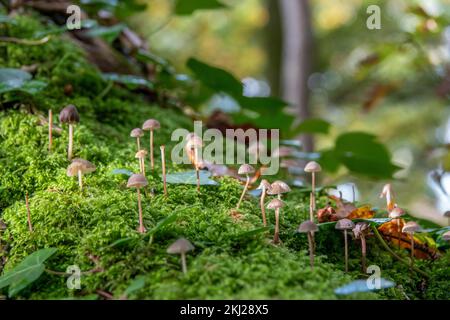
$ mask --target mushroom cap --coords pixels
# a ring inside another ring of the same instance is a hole
[[[446,211],[446,213],[445,211],[443,216],[446,217],[450,217],[450,211]]]
[[[71,104],[62,109],[59,115],[59,119],[61,123],[65,123],[72,124],[78,123],[80,120],[79,114],[76,107]]]
[[[268,194],[271,195],[276,195],[286,193],[291,191],[290,187],[284,182],[279,180],[277,180],[271,184],[271,188],[268,190]]]
[[[188,134],[185,139],[186,139],[186,148],[191,149],[199,148],[203,146],[203,141],[199,136],[192,132]]]
[[[135,155],[135,158],[143,158],[149,153],[144,149],[139,150]]]
[[[411,234],[420,231],[421,229],[420,225],[413,221],[409,221],[403,226],[402,231],[403,233],[407,233]]]
[[[335,226],[335,229],[340,230],[347,230],[352,229],[356,226],[355,225],[351,220],[347,219],[340,219],[342,220],[338,220]]]
[[[363,234],[369,229],[369,224],[365,222],[358,222],[352,230],[356,238],[358,238]]]
[[[71,177],[77,175],[80,170],[82,174],[94,172],[96,169],[95,165],[94,165],[90,162],[86,160],[78,158],[72,160],[72,163],[68,166],[67,171],[67,176]]]
[[[442,236],[442,239],[445,241],[450,241],[450,231],[445,232]]]
[[[128,179],[127,186],[129,188],[139,188],[144,187],[148,185],[148,182],[144,175],[140,174],[134,174]]]
[[[389,217],[394,219],[399,218],[405,214],[407,213],[402,209],[398,207],[396,207],[389,213]]]
[[[260,189],[270,190],[271,186],[271,185],[266,179],[262,179],[260,183],[260,184],[257,189],[258,189],[262,190]]]
[[[318,230],[318,226],[313,222],[309,220],[308,220],[301,223],[298,228],[297,231],[301,233],[313,232],[317,232]]]
[[[311,161],[307,163],[304,169],[305,172],[319,172],[323,169],[321,167],[318,163],[314,161]]]
[[[170,245],[167,250],[167,253],[172,254],[178,254],[185,253],[194,249],[194,247],[190,241],[184,238],[180,238]]]
[[[238,174],[241,175],[245,174],[246,175],[250,174],[255,172],[255,170],[251,165],[247,164],[243,164],[239,167],[238,172]]]
[[[152,130],[159,129],[160,127],[160,122],[155,119],[149,119],[145,121],[142,127],[143,130]]]
[[[353,211],[357,209],[352,203],[345,203],[336,210],[336,214],[339,219],[347,218]]]
[[[130,133],[130,137],[136,138],[141,137],[144,135],[144,131],[142,129],[138,128],[134,128]]]
[[[270,201],[267,206],[268,209],[276,209],[281,208],[285,206],[285,204],[284,202],[280,200],[275,198]]]

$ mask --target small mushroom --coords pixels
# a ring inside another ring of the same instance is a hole
[[[82,176],[84,174],[93,172],[97,169],[96,168],[92,163],[86,160],[77,158],[78,159],[73,159],[67,170],[67,176],[72,177],[77,175],[78,177],[78,181],[80,189],[81,191],[83,187]]]
[[[265,227],[267,226],[267,223],[265,211],[265,197],[268,190],[270,190],[271,186],[271,185],[266,179],[262,179],[261,183],[260,184],[257,189],[260,189],[261,191],[260,201],[260,205],[262,216],[264,228]]]
[[[310,203],[311,203],[310,208],[310,220],[313,221],[314,219],[314,214],[316,206],[315,201],[315,187],[316,179],[315,175],[316,173],[321,171],[322,170],[320,165],[316,162],[312,161],[307,163],[304,169],[305,172],[307,172],[311,173],[312,177],[311,183],[312,187],[312,191],[310,195],[311,200]]]
[[[335,228],[338,230],[344,231],[345,252],[345,272],[348,272],[348,251],[347,232],[348,230],[352,230],[355,226],[353,222],[351,220],[347,219],[341,219],[336,223]]]
[[[450,211],[446,211],[444,214],[444,217],[448,218],[448,224],[450,227]]]
[[[387,206],[387,210],[388,212],[392,211],[395,207],[395,202],[391,184],[385,184],[380,195],[380,198],[386,197]]]
[[[309,249],[310,260],[310,264],[312,271],[314,267],[314,246],[315,248],[314,241],[314,232],[318,232],[318,228],[317,225],[313,222],[309,220],[307,220],[300,224],[297,231],[301,233],[307,233]]]
[[[140,151],[141,149],[140,142],[140,138],[144,135],[144,131],[143,130],[139,128],[136,128],[132,130],[129,136],[137,139],[137,151]]]
[[[74,105],[69,105],[66,107],[60,112],[59,117],[60,122],[64,124],[68,124],[69,126],[69,135],[68,154],[68,158],[69,162],[72,158],[73,154],[73,135],[74,125],[78,123],[79,123],[80,119],[77,109]]]
[[[185,147],[191,155],[192,151],[193,152],[193,156],[191,160],[194,166],[196,171],[197,183],[197,192],[200,192],[200,174],[199,174],[201,158],[200,160],[198,153],[198,149],[203,147],[203,140],[198,136],[194,133],[189,133],[186,137],[186,145]]]
[[[145,156],[147,155],[147,151],[143,149],[137,152],[135,156],[136,159],[139,159],[139,163],[140,169],[141,174],[145,175]]]
[[[166,172],[165,154],[165,146],[163,145],[161,146],[160,147],[161,155],[162,167],[163,185],[164,191],[164,195],[166,196],[168,195],[167,190]]]
[[[362,222],[358,222],[353,229],[353,233],[354,233],[356,239],[360,239],[361,240],[362,264],[362,272],[366,274],[366,251],[367,253],[366,244],[366,238],[365,238],[368,233],[369,229],[370,231],[369,225],[368,223]]]
[[[148,182],[144,175],[140,174],[134,174],[128,179],[127,186],[129,188],[137,188],[138,198],[139,222],[139,225],[138,230],[141,234],[146,232],[146,230],[143,223],[143,217],[142,210],[141,197],[140,188],[142,188],[148,185]]]
[[[396,207],[389,213],[389,217],[392,219],[395,219],[397,223],[398,241],[398,246],[400,249],[401,231],[401,217],[407,213],[402,209],[398,207]]]
[[[160,129],[160,122],[154,119],[149,119],[144,122],[142,129],[146,131],[150,131],[150,155],[151,167],[152,171],[154,168],[154,150],[153,152],[154,146],[154,130]]]
[[[268,189],[268,194],[271,195],[277,195],[277,197],[280,201],[281,200],[281,196],[282,194],[290,192],[291,190],[289,186],[289,185],[282,181],[278,180],[271,184],[271,187],[269,191]]]
[[[415,233],[421,230],[421,229],[420,225],[413,221],[409,221],[403,226],[402,231],[403,233],[407,233],[410,236],[411,240],[411,267],[413,266],[414,262],[414,233]]]
[[[246,183],[243,191],[239,200],[237,204],[236,210],[239,210],[241,203],[244,197],[250,183],[250,178],[249,174],[251,174],[255,172],[254,168],[250,165],[248,164],[245,164],[241,165],[238,171],[238,174],[241,175],[246,175]]]
[[[284,202],[276,198],[270,201],[267,206],[268,209],[275,210],[275,229],[273,241],[274,244],[278,244],[280,242],[279,237],[279,217],[280,209],[285,206]]]
[[[191,251],[195,248],[194,247],[191,242],[184,238],[180,238],[169,246],[167,250],[167,253],[172,254],[180,254],[181,256],[181,260],[182,270],[185,275],[187,273],[186,254],[187,252]]]

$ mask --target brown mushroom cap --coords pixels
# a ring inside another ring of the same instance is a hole
[[[313,222],[309,220],[308,220],[301,223],[298,228],[297,231],[301,233],[316,232],[318,231],[318,226]]]
[[[266,179],[262,179],[260,183],[260,184],[257,189],[261,189],[259,190],[265,189],[266,191],[270,190],[271,186],[271,185]]]
[[[145,149],[141,149],[143,150],[139,150],[135,155],[135,158],[144,158],[148,153]]]
[[[276,195],[286,193],[291,191],[290,187],[285,183],[279,180],[274,182],[271,185],[271,187],[268,192],[269,195]]]
[[[268,203],[267,208],[270,209],[274,210],[275,209],[281,208],[285,206],[285,204],[284,202],[280,200],[275,198],[276,199],[273,199]]]
[[[203,141],[199,136],[194,133],[189,133],[186,137],[186,148],[191,149],[199,148],[203,146]]]
[[[130,136],[134,138],[142,137],[144,134],[143,130],[139,128],[136,128],[131,131]]]
[[[336,210],[336,214],[339,219],[347,218],[353,211],[357,209],[353,204],[349,203],[345,203]]]
[[[369,230],[369,224],[364,222],[358,222],[352,230],[356,238],[358,238],[363,234]]]
[[[342,220],[338,220],[335,226],[335,229],[340,230],[347,230],[352,229],[356,226],[355,225],[351,220],[347,219],[340,219]]]
[[[321,167],[318,163],[314,161],[311,161],[307,163],[304,169],[305,172],[319,172],[323,169]]]
[[[398,207],[396,207],[389,213],[389,217],[393,219],[395,219],[399,218],[407,213],[402,209]]]
[[[442,239],[445,241],[450,241],[450,231],[445,232],[442,236]]]
[[[149,119],[145,121],[142,127],[142,129],[147,131],[151,130],[155,130],[160,128],[160,122],[155,119]]]
[[[67,169],[67,176],[71,177],[77,175],[80,170],[82,174],[94,172],[96,169],[95,165],[94,165],[90,162],[86,160],[78,158],[72,160],[72,162]]]
[[[172,254],[178,254],[185,253],[194,249],[194,247],[190,241],[184,238],[180,238],[170,245],[167,250],[167,253]]]
[[[444,217],[450,217],[450,211],[446,211],[445,213],[444,211]]]
[[[239,167],[238,174],[241,175],[247,175],[255,172],[255,170],[251,165],[247,164],[243,164]]]
[[[140,174],[134,174],[128,179],[127,186],[129,188],[139,188],[144,187],[148,185],[148,182],[144,175]]]
[[[409,221],[403,226],[402,231],[403,233],[407,233],[412,234],[421,230],[421,229],[420,225],[413,221]]]
[[[74,105],[69,105],[62,109],[59,115],[59,119],[61,123],[73,124],[78,123],[79,123],[80,119],[77,109]]]

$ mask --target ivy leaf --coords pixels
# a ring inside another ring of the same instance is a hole
[[[129,176],[129,177],[133,175],[133,172],[129,170],[125,169],[115,169],[111,171],[111,174],[116,175],[124,175]]]
[[[13,269],[9,271],[0,277],[0,289],[10,286],[8,296],[12,297],[30,284],[36,280],[41,276],[45,269],[44,262],[54,254],[58,250],[54,248],[46,248],[37,251],[33,253],[28,256]]]
[[[217,9],[227,8],[228,7],[224,4],[216,0],[177,0],[175,6],[175,13],[178,15],[189,15],[198,10],[202,10]]]
[[[298,126],[293,130],[295,135],[296,134],[303,133],[324,134],[328,134],[330,129],[331,125],[330,123],[322,119],[309,119],[304,121]]]
[[[146,280],[144,276],[137,276],[130,284],[127,288],[123,294],[126,298],[127,297],[131,294],[143,288],[145,284]]]
[[[382,278],[381,277],[379,285],[380,284],[379,288],[377,288],[369,287],[368,282],[367,280],[356,280],[350,283],[335,289],[335,293],[339,295],[345,295],[360,292],[367,292],[384,289],[393,287],[396,284],[393,282]]]
[[[25,92],[32,95],[36,94],[48,85],[43,81],[31,80],[32,78],[31,74],[20,69],[2,68],[0,71],[0,94],[14,91]]]
[[[117,25],[109,26],[96,26],[90,29],[87,33],[88,36],[93,37],[98,37],[102,38],[109,43],[111,43],[116,39],[117,39],[122,32],[126,27],[126,25],[122,23]]]
[[[187,184],[196,185],[197,183],[196,170],[191,170],[193,171],[179,172],[181,173],[167,174],[166,179],[167,183],[174,184]],[[209,179],[211,175],[212,174],[208,171],[202,170],[199,173],[200,181],[200,185],[218,185],[219,183],[211,179]]]
[[[187,63],[187,66],[204,85],[216,91],[227,93],[234,97],[238,97],[242,96],[243,90],[243,84],[235,77],[230,73],[220,68],[214,67],[209,65],[194,58],[190,58]],[[182,2],[188,2],[187,0]]]
[[[137,88],[141,86],[143,87],[147,87],[151,89],[153,89],[153,85],[151,82],[144,78],[138,76],[130,75],[122,75],[114,73],[105,73],[103,74],[102,75],[103,79],[107,81],[111,81],[125,85],[130,89],[132,90]]]

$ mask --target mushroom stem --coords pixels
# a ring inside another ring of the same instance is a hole
[[[262,215],[263,223],[264,227],[268,226],[267,225],[265,209],[265,204],[264,206],[265,199],[266,189],[267,188],[263,187],[260,199],[260,206]]]
[[[26,202],[27,216],[27,220],[30,233],[31,232],[33,232],[33,229],[31,221],[31,215],[30,211],[29,202],[28,192],[27,191],[25,198]]]
[[[81,170],[78,170],[78,181],[80,189],[81,191],[83,187],[82,177],[82,173]]]
[[[312,196],[312,208],[314,212],[315,210],[315,172],[312,172],[312,194],[311,192]]]
[[[274,244],[278,244],[279,242],[279,210],[281,209],[277,208],[275,211],[275,229],[273,242]]]
[[[142,173],[145,177],[145,158],[144,156],[140,159],[141,163],[141,167]]]
[[[361,246],[362,256],[361,260],[362,266],[362,272],[365,273],[366,273],[366,240],[364,235],[362,235],[360,236],[361,240]]]
[[[140,151],[141,150],[140,143],[140,139],[141,138],[137,137],[137,146],[138,150],[136,151]]]
[[[138,197],[138,201],[139,219],[139,227],[138,231],[141,233],[145,233],[145,228],[143,224],[143,216],[142,212],[141,197],[140,188],[137,188]]]
[[[49,144],[48,149],[51,154],[52,149],[53,135],[52,137],[53,125],[53,116],[51,108],[49,111],[48,118],[48,132]]]
[[[344,234],[345,250],[345,273],[349,272],[348,271],[348,248],[347,235],[347,231],[348,230],[344,229]]]
[[[183,252],[181,252],[181,260],[182,270],[183,274],[187,274],[187,269],[186,258],[186,254]]]
[[[199,173],[198,156],[198,149],[197,146],[194,150],[194,159],[196,172],[197,186],[197,192],[200,193],[200,178]]]
[[[237,205],[236,210],[239,210],[241,203],[243,199],[248,188],[250,182],[250,178],[248,174],[246,176],[246,183],[243,191]]]
[[[309,208],[310,214],[310,221],[313,222],[314,222],[314,215],[313,200],[314,202],[313,197],[314,197],[312,191],[310,194],[310,204]]]
[[[153,152],[154,142],[153,129],[151,129],[150,132],[150,156],[151,166],[151,170],[155,169],[154,168],[154,150]]]
[[[356,185],[352,184],[352,201],[353,199],[352,203],[355,203],[356,197],[355,190],[355,186]]]
[[[69,137],[68,154],[68,159],[69,161],[72,160],[73,150],[73,125],[71,124],[69,124]]]
[[[314,266],[314,249],[313,241],[312,232],[308,232],[307,236],[308,238],[309,251],[310,261],[311,270],[313,270]]]
[[[162,169],[163,181],[164,195],[166,196],[168,195],[167,190],[166,175],[166,171],[165,154],[165,146],[163,145],[164,146],[160,146],[161,153]]]

